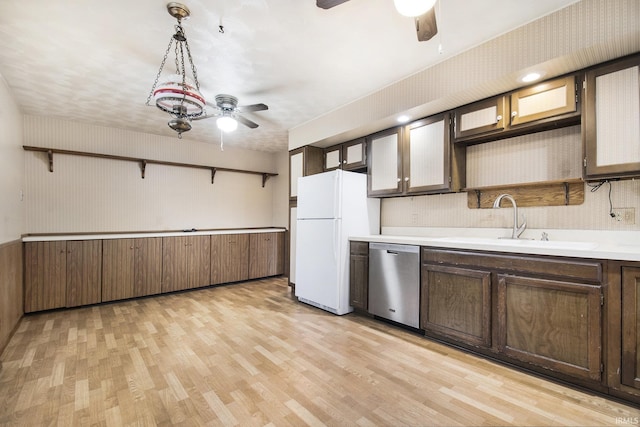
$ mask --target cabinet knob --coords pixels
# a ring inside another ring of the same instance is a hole
[[[342,163],[345,164],[348,162],[345,160],[343,160]]]
[[[513,111],[511,114],[512,117],[516,117],[518,114],[518,112],[517,111]]]
[[[406,182],[410,181],[409,180],[409,177],[405,177],[404,180]]]
[[[132,247],[131,245],[130,249],[134,249],[133,245]]]
[[[400,182],[402,180],[399,178],[398,177],[397,182]]]
[[[503,115],[498,115],[496,118],[496,122],[497,122],[501,121],[503,117],[501,116]]]

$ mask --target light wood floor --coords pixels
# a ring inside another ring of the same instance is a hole
[[[639,417],[638,409],[584,393],[522,373],[426,340],[422,337],[360,315],[335,316],[292,300],[285,280],[280,278],[90,307],[25,316],[3,354],[4,367],[0,374],[0,424],[5,425],[276,425],[445,426],[464,425],[616,425],[616,417]]]

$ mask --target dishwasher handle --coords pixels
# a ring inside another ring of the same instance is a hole
[[[368,245],[370,250],[376,250],[385,251],[390,254],[395,255],[402,253],[419,253],[419,246],[415,245],[392,244],[386,243],[380,243],[372,242]]]

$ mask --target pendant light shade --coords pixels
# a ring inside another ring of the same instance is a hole
[[[425,13],[432,8],[435,4],[436,0],[394,0],[394,3],[397,10],[401,15],[411,17],[416,17],[421,15]]]
[[[217,127],[222,131],[225,132],[231,132],[236,130],[238,125],[237,121],[232,117],[228,115],[223,115],[216,120]]]

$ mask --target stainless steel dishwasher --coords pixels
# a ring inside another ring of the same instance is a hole
[[[369,299],[368,303],[369,311],[373,315],[416,328],[419,328],[420,268],[419,246],[377,243],[369,243]]]

